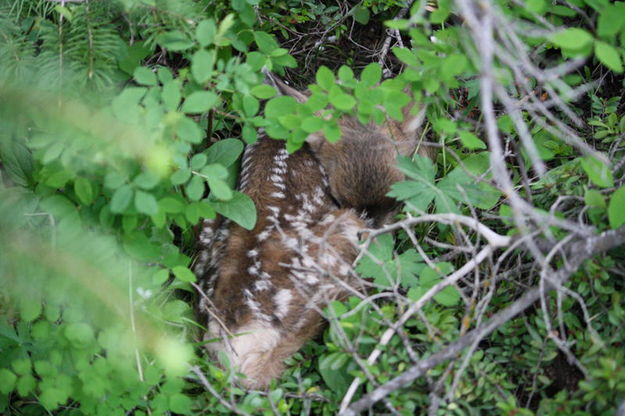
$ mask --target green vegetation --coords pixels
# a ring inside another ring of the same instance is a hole
[[[625,77],[625,2],[602,0],[455,1],[409,2],[378,0],[344,3],[287,0],[214,2],[203,0],[3,0],[0,4],[0,376],[0,413],[13,415],[308,414],[350,414],[371,408],[371,413],[463,415],[612,415],[625,400]],[[404,203],[396,224],[370,233],[355,270],[372,284],[370,292],[328,306],[329,325],[323,336],[309,343],[290,360],[286,374],[268,392],[246,391],[232,384],[233,375],[203,354],[202,328],[192,310],[197,297],[192,266],[197,223],[220,214],[250,230],[257,216],[251,199],[234,189],[243,144],[256,142],[260,128],[295,152],[310,133],[321,131],[330,142],[340,140],[337,119],[349,113],[364,123],[403,119],[405,110],[426,113],[421,136],[441,149],[435,162],[418,156],[397,161],[407,179],[394,185],[390,195]],[[263,66],[312,94],[300,104],[263,83]]]

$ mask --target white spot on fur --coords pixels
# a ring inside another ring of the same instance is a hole
[[[280,192],[274,192],[269,196],[281,199],[283,199],[287,196],[284,193]]]
[[[262,280],[258,280],[254,283],[254,287],[256,291],[263,291],[268,290],[271,286],[271,282],[265,279],[260,279]]]
[[[259,253],[258,252],[257,250],[253,249],[248,251],[247,256],[251,258],[253,257],[257,257]]]
[[[293,298],[291,291],[287,289],[281,289],[274,295],[273,299],[276,309],[274,315],[280,319],[284,318],[288,313],[292,296]]]

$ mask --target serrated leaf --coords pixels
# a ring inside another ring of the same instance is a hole
[[[88,345],[93,342],[95,338],[93,329],[88,324],[81,322],[67,324],[65,331],[65,336],[75,347],[82,348]]]
[[[228,201],[215,201],[211,202],[212,207],[214,208],[216,212],[232,220],[244,228],[249,230],[253,229],[257,218],[256,210],[253,202],[250,197],[238,191],[234,191],[232,199]]]
[[[182,111],[186,113],[196,114],[205,112],[212,108],[218,103],[219,97],[215,93],[207,91],[195,91],[188,96],[185,100],[182,106]]]
[[[620,54],[618,50],[609,44],[601,41],[595,41],[595,54],[599,61],[614,72],[621,73],[623,72],[623,67]]]
[[[625,187],[621,187],[612,194],[608,207],[608,217],[611,229],[615,229],[618,228],[625,224]]]

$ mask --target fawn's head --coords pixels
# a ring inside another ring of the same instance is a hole
[[[310,134],[306,140],[326,171],[332,195],[341,207],[354,209],[364,214],[377,225],[381,225],[392,215],[397,204],[395,200],[386,196],[392,184],[403,179],[404,175],[396,166],[396,155],[410,156],[414,153],[419,141],[419,132],[425,112],[421,109],[417,115],[408,114],[415,103],[407,106],[404,112],[404,121],[387,120],[382,126],[371,123],[364,125],[352,117],[344,116],[339,122],[342,138],[336,143],[327,142],[322,132]],[[268,82],[282,94],[291,96],[301,102],[306,101],[307,95],[287,85],[272,74],[267,74]],[[418,151],[427,156],[431,149],[423,148]]]

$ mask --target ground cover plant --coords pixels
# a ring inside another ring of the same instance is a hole
[[[240,0],[3,0],[0,4],[0,398],[0,413],[16,415],[298,414],[583,415],[625,414],[625,158],[625,116],[623,64],[625,57],[625,2],[601,0],[543,1],[475,0],[333,2]],[[220,214],[250,229],[257,219],[253,203],[235,188],[239,159],[245,144],[257,141],[260,128],[295,152],[309,133],[322,131],[330,142],[340,139],[336,120],[343,114],[355,115],[363,123],[403,118],[402,110],[414,100],[413,114],[423,111],[422,141],[439,149],[435,162],[418,156],[397,160],[407,179],[394,185],[390,195],[402,202],[402,210],[393,223],[366,234],[353,272],[367,280],[368,290],[327,307],[328,329],[289,360],[287,373],[267,391],[247,391],[232,384],[233,374],[203,354],[202,323],[193,313],[199,285],[192,271],[197,223]],[[263,84],[263,67],[273,71],[298,88],[310,90],[310,100],[300,104]]]

